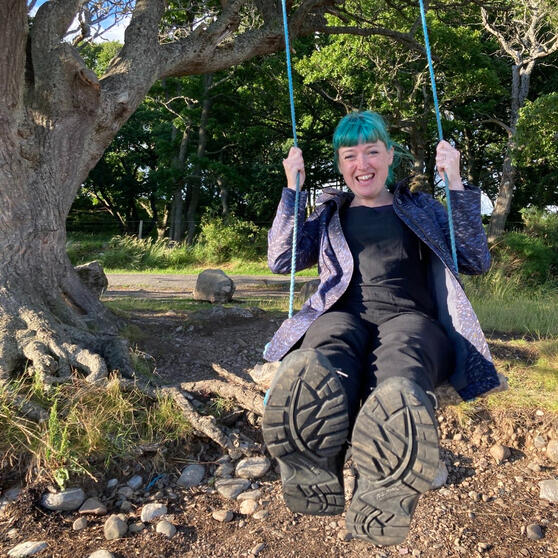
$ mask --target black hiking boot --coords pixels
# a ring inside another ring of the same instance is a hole
[[[263,437],[271,455],[279,460],[284,499],[288,508],[294,512],[316,515],[334,515],[344,512],[344,496],[342,472],[344,453],[349,432],[349,422],[347,400],[343,389],[334,371],[325,357],[313,349],[302,349],[293,352],[284,358],[271,386],[263,418]]]
[[[403,542],[409,531],[411,520],[420,495],[430,489],[438,468],[439,458],[438,434],[433,406],[427,394],[413,381],[400,377],[394,377],[383,382],[376,388],[363,405],[356,420],[352,436],[352,456],[357,472],[356,489],[346,516],[347,529],[356,537],[368,540],[377,545],[393,545]]]

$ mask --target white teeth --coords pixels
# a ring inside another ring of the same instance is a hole
[[[368,180],[373,178],[374,176],[373,174],[370,174],[366,175],[358,176],[357,179],[359,181],[364,180]]]

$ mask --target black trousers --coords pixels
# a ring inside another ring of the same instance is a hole
[[[366,306],[364,310],[362,304],[356,305],[344,304],[335,306],[316,320],[307,331],[300,347],[317,349],[326,356],[336,371],[348,397],[350,420],[353,425],[361,405],[376,386],[389,377],[402,376],[413,380],[426,391],[432,391],[448,377],[454,366],[454,356],[451,344],[440,324],[426,315],[415,311],[406,311],[387,305]]]

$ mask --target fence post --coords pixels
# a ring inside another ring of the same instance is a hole
[[[144,220],[140,220],[139,225],[138,237],[141,241],[142,237],[143,221]]]

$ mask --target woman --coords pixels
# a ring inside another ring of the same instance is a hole
[[[426,194],[410,192],[407,180],[396,185],[392,194],[387,187],[399,155],[380,115],[368,111],[349,114],[340,121],[332,138],[336,165],[351,193],[327,188],[317,201],[318,207],[308,219],[304,220],[305,192],[301,192],[296,254],[297,270],[319,263],[320,287],[296,315],[283,323],[263,353],[269,361],[284,359],[270,389],[263,422],[265,444],[280,464],[285,502],[292,511],[315,514],[335,514],[344,511],[342,467],[350,431],[352,454],[357,474],[356,489],[346,516],[349,532],[380,545],[398,544],[405,539],[419,495],[429,489],[440,461],[433,389],[448,378],[465,400],[497,387],[499,383],[483,333],[461,286],[451,257],[447,215],[442,205]],[[480,274],[488,269],[490,260],[480,216],[480,192],[460,180],[459,152],[446,142],[439,142],[436,158],[437,171],[448,176],[460,273]],[[306,180],[301,150],[292,148],[284,164],[287,181],[269,236],[268,261],[273,273],[290,272],[296,176]]]

